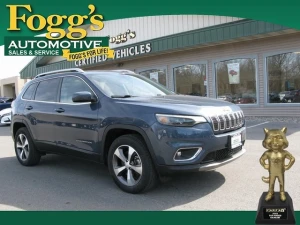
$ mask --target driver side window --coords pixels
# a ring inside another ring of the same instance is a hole
[[[88,86],[84,81],[77,77],[66,77],[64,78],[63,79],[61,88],[60,101],[62,103],[74,103],[72,99],[74,93],[78,92],[87,91],[92,93],[91,89]]]

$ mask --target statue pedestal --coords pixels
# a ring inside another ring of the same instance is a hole
[[[295,224],[295,218],[293,204],[292,200],[290,196],[287,192],[285,192],[286,196],[286,201],[284,202],[281,201],[279,192],[275,192],[274,195],[273,199],[267,202],[266,203],[265,198],[267,194],[267,192],[263,192],[263,193],[260,198],[257,213],[256,220],[256,224]]]

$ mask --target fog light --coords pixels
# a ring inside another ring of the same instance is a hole
[[[195,159],[200,152],[201,152],[202,148],[203,147],[198,147],[194,148],[184,148],[177,150],[177,151],[174,156],[174,161],[186,161]]]

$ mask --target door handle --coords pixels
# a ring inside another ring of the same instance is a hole
[[[26,109],[28,110],[32,110],[34,108],[31,106],[27,106]]]
[[[65,110],[61,108],[55,109],[55,111],[59,113],[65,112]]]

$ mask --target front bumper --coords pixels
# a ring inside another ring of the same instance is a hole
[[[212,170],[227,164],[239,158],[244,154],[246,153],[246,149],[244,148],[242,148],[239,152],[233,155],[229,158],[222,160],[208,163],[204,164],[184,165],[171,166],[161,165],[158,166],[158,171],[159,169],[160,174],[165,175],[180,172],[190,172],[205,171]]]
[[[163,172],[167,171],[201,170],[208,170],[216,168],[231,162],[243,155],[247,151],[243,148],[246,137],[246,130],[245,126],[232,131],[220,134],[214,134],[211,126],[207,123],[191,127],[168,127],[156,124],[152,127],[152,132],[147,135],[152,137],[150,138],[156,158],[156,163],[158,170]],[[200,153],[188,160],[176,161],[174,158],[176,152],[181,149],[192,149],[198,148],[201,149]],[[235,148],[231,148],[230,143],[230,137],[239,134],[241,134],[242,145]]]

